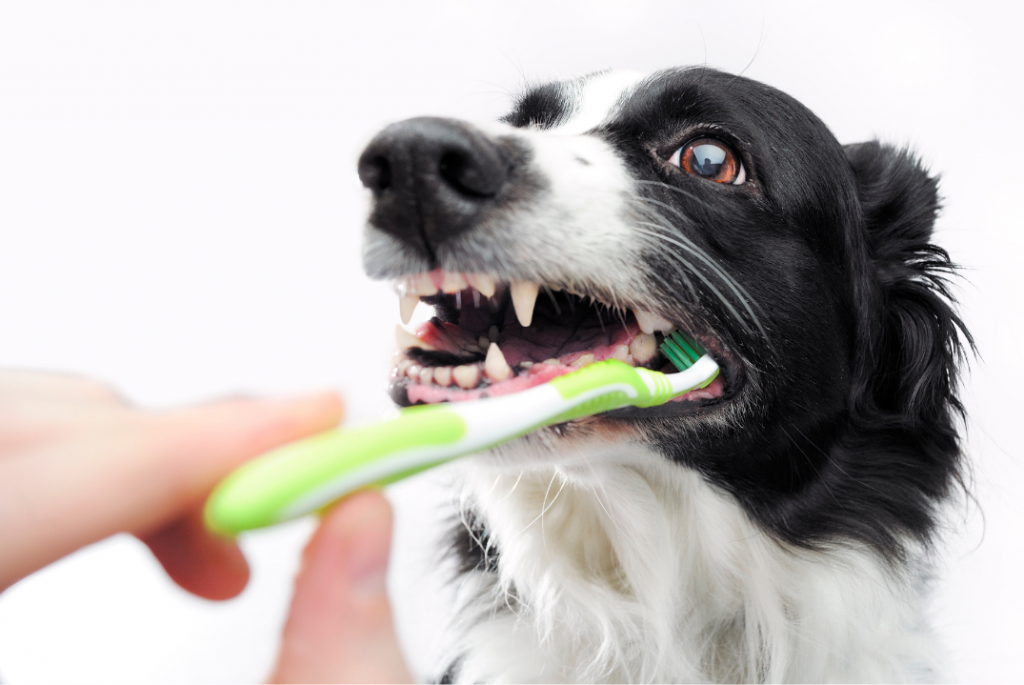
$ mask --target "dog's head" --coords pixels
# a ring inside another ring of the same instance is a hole
[[[389,126],[370,143],[359,161],[360,176],[375,198],[366,233],[364,261],[370,277],[395,279],[406,320],[419,298],[434,306],[436,318],[402,339],[391,386],[398,403],[457,401],[519,391],[604,357],[672,370],[657,348],[665,331],[680,328],[703,345],[724,370],[713,385],[658,408],[614,412],[590,421],[549,429],[537,442],[612,437],[646,442],[674,461],[696,468],[736,495],[754,517],[783,538],[803,545],[849,536],[898,554],[902,535],[927,536],[934,506],[958,476],[955,379],[960,326],[940,276],[952,265],[929,241],[938,203],[936,183],[909,153],[875,143],[841,147],[823,123],[794,99],[761,83],[697,67],[642,75],[614,71],[534,88],[522,95],[500,124],[476,125],[449,119],[419,118]]]

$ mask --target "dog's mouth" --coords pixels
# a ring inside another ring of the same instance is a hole
[[[488,275],[436,271],[397,278],[395,286],[400,298],[403,322],[407,323],[420,300],[434,308],[434,317],[411,332],[399,326],[395,330],[399,351],[393,359],[390,394],[400,406],[466,401],[520,392],[598,361],[617,359],[628,364],[671,373],[677,370],[658,348],[665,335],[676,327],[657,315],[637,309],[613,307],[587,294],[560,285],[518,281],[505,282]],[[715,402],[725,394],[725,383],[721,376],[707,386],[672,400],[679,409]]]

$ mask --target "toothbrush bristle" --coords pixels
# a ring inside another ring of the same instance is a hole
[[[684,371],[692,366],[705,352],[696,341],[678,331],[673,331],[666,337],[660,346],[661,350],[679,371]]]

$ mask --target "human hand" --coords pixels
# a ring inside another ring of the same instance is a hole
[[[392,518],[390,505],[379,492],[363,491],[346,498],[327,514],[305,550],[281,644],[278,661],[270,682],[281,683],[325,682],[342,683],[407,683],[414,682],[405,665],[394,630],[390,605],[386,594],[385,581],[391,540]]]
[[[341,400],[332,392],[274,401],[232,400],[176,411],[152,412],[129,408],[114,392],[93,380],[39,372],[0,370],[0,550],[0,592],[25,576],[79,548],[119,532],[133,533],[148,545],[172,578],[186,590],[210,599],[224,599],[239,594],[248,580],[248,568],[235,543],[209,535],[202,526],[201,506],[212,487],[240,463],[273,447],[335,426],[342,416]]]
[[[341,420],[341,401],[333,392],[275,401],[233,400],[176,411],[150,412],[130,408],[109,388],[89,379],[48,373],[0,370],[0,577],[0,592],[37,569],[87,545],[119,532],[133,533],[148,545],[173,580],[187,590],[207,599],[227,599],[240,593],[248,581],[248,566],[235,543],[209,534],[203,526],[200,508],[213,486],[239,464],[274,447],[333,427]],[[327,515],[306,548],[274,678],[277,682],[412,682],[397,644],[384,584],[391,538],[391,509],[379,492],[350,496]]]

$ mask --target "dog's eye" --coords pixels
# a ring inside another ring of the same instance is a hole
[[[713,139],[704,138],[690,142],[675,151],[669,161],[688,173],[719,183],[739,185],[745,182],[746,178],[745,170],[737,155],[725,144]]]

